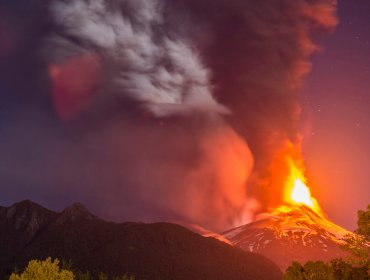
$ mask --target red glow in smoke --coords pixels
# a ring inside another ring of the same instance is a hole
[[[85,54],[80,56],[71,58],[67,61],[61,64],[54,64],[49,66],[49,72],[52,82],[52,100],[54,108],[61,119],[66,121],[75,119],[90,103],[93,95],[96,91],[97,86],[98,86],[101,74],[100,60],[98,56],[91,54]]]

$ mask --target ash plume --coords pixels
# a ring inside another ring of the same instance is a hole
[[[113,98],[122,96],[140,103],[148,110],[158,116],[165,116],[172,113],[178,113],[190,110],[208,111],[218,113],[227,112],[226,108],[219,104],[212,95],[209,70],[204,66],[195,48],[189,39],[180,37],[175,34],[167,34],[166,26],[164,22],[162,7],[163,3],[155,0],[115,1],[95,0],[97,1],[54,1],[50,8],[55,24],[62,30],[49,37],[45,48],[48,55],[48,63],[54,63],[63,62],[69,59],[89,53],[95,53],[97,62],[102,64],[102,79],[99,92],[102,95],[109,95]]]
[[[336,25],[336,2],[331,0],[268,0],[264,1],[244,0],[75,0],[71,1],[51,0],[44,11],[48,27],[36,37],[38,44],[31,49],[40,65],[33,70],[40,76],[41,89],[32,92],[35,102],[26,106],[28,115],[11,119],[6,125],[15,127],[0,147],[4,155],[1,160],[11,163],[12,168],[2,164],[3,183],[18,182],[19,194],[9,191],[9,198],[24,193],[34,195],[37,199],[55,202],[81,200],[103,217],[117,220],[132,220],[155,221],[167,219],[199,224],[214,230],[222,230],[237,224],[250,221],[258,210],[279,203],[282,190],[282,176],[271,171],[271,167],[281,161],[281,154],[299,144],[297,125],[299,117],[299,89],[303,78],[310,70],[309,56],[319,48],[310,39],[316,29],[332,30]],[[24,163],[25,154],[29,157],[37,151],[42,156],[32,157],[32,164],[28,165]],[[18,108],[23,101],[17,101],[13,107]],[[23,62],[33,69],[36,64]]]

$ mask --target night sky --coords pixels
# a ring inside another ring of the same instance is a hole
[[[325,49],[323,53],[315,56],[313,60],[313,70],[307,80],[305,106],[306,106],[305,115],[306,126],[304,151],[308,174],[318,199],[333,220],[343,226],[353,230],[356,226],[356,210],[364,209],[369,202],[370,192],[370,93],[370,2],[366,0],[353,1],[349,0],[341,0],[339,4],[339,13],[340,23],[335,33],[321,42]]]
[[[229,128],[222,122],[220,130],[225,133],[213,133],[214,125],[204,134],[194,120],[178,122],[177,115],[174,122],[157,122],[155,117],[147,121],[147,114],[142,114],[141,107],[130,108],[132,102],[123,101],[124,119],[123,126],[136,132],[127,140],[126,135],[121,135],[107,144],[99,138],[105,131],[95,119],[98,114],[87,115],[93,123],[79,131],[78,124],[71,129],[58,118],[51,105],[50,83],[40,90],[39,84],[49,79],[47,67],[40,62],[34,52],[42,52],[33,38],[39,39],[50,31],[49,19],[37,16],[44,9],[31,4],[23,5],[23,1],[4,1],[0,6],[0,116],[0,133],[5,136],[0,143],[0,169],[1,183],[8,186],[1,186],[0,205],[9,205],[21,199],[33,199],[48,206],[60,209],[76,199],[68,194],[74,191],[74,184],[86,179],[76,171],[71,162],[89,174],[94,173],[84,167],[90,160],[85,155],[102,143],[108,146],[107,151],[116,156],[114,146],[126,141],[129,148],[118,152],[132,156],[133,161],[124,162],[130,176],[130,168],[135,169],[135,164],[146,167],[146,157],[151,156],[153,160],[145,172],[150,173],[162,183],[156,169],[150,169],[163,160],[172,169],[172,162],[181,161],[179,166],[175,165],[174,173],[185,168],[191,169],[199,161],[195,147],[200,147],[192,142],[207,143],[217,151],[214,168],[221,168],[224,155],[217,145],[228,150],[229,140],[226,135],[230,134],[232,145],[243,146],[243,158],[239,163],[244,172],[250,174],[243,167],[251,165],[249,150],[239,138],[239,134],[246,139],[256,158],[266,156],[263,150],[276,131],[280,129],[282,137],[294,141],[286,135],[295,134],[293,121],[296,94],[289,95],[286,101],[279,94],[285,92],[284,75],[295,71],[286,66],[300,59],[293,36],[298,36],[292,28],[283,34],[284,44],[275,46],[269,39],[275,39],[273,32],[265,32],[275,20],[281,24],[281,30],[286,29],[284,16],[272,6],[278,2],[268,2],[271,6],[251,1],[234,1],[244,8],[250,6],[251,19],[234,18],[239,9],[237,5],[228,7],[227,1],[218,0],[208,12],[209,19],[214,21],[214,26],[205,26],[198,36],[194,30],[198,31],[197,23],[188,22],[187,14],[181,18],[189,26],[183,27],[176,25],[178,19],[170,13],[166,14],[169,22],[164,31],[159,29],[160,36],[167,36],[166,32],[191,34],[199,49],[205,53],[204,58],[215,72],[221,86],[228,90],[222,91],[215,87],[216,95],[236,112],[230,118],[242,116],[241,121],[235,120]],[[324,49],[311,58],[312,71],[305,80],[300,104],[303,109],[300,130],[303,137],[303,150],[309,186],[324,210],[334,222],[351,230],[356,228],[357,210],[364,209],[370,201],[370,52],[370,0],[339,0],[339,24],[335,32],[329,35],[323,31],[314,38]],[[75,63],[83,65],[88,71],[75,71],[76,76],[86,74],[85,80],[93,81],[91,87],[98,86],[99,67],[89,69],[95,58],[93,51]],[[196,17],[202,22],[204,8],[208,5],[208,1],[178,0],[171,9],[181,9],[181,3],[191,6]],[[99,201],[104,195],[120,204],[119,195],[105,193],[88,191],[91,201]],[[109,158],[106,170],[121,175],[120,166]],[[269,63],[278,61],[273,53],[281,46],[279,55],[287,60],[286,64],[277,62],[276,67],[266,67]],[[194,87],[204,84],[208,87],[206,74],[199,61],[199,73],[207,82],[195,80]],[[223,111],[221,107],[211,98],[205,100],[198,109],[211,100],[212,104],[207,110]],[[226,181],[226,188],[219,187],[240,204],[244,203],[237,194],[230,193]],[[52,187],[56,180],[60,188],[55,187],[54,194],[45,193],[40,189]],[[59,50],[54,53],[50,63],[57,64],[58,56],[65,53]],[[66,38],[77,44],[84,40],[66,34]],[[219,17],[218,9],[226,7],[227,18]],[[188,73],[192,81],[193,71],[182,71],[183,63],[178,63],[181,73]],[[239,162],[234,156],[235,151],[231,148],[230,163]],[[56,174],[42,177],[48,168],[55,170]],[[254,22],[254,7],[262,16]],[[28,187],[28,178],[34,179],[34,189]],[[291,20],[299,27],[300,19],[293,16]],[[227,170],[233,176],[236,171],[229,164]],[[92,185],[100,183],[94,177],[89,178]],[[254,96],[248,92],[248,87],[259,94]],[[255,129],[259,131],[256,136],[247,134]],[[160,196],[152,205],[159,205],[162,201]],[[195,98],[187,106],[197,105]],[[92,132],[91,143],[88,134],[95,129],[100,132]],[[260,30],[254,30],[249,26],[260,26]],[[229,90],[233,96],[221,95]],[[60,174],[70,174],[72,178],[65,178]],[[98,35],[97,43],[105,44]],[[272,37],[260,42],[264,35]],[[80,143],[89,143],[78,150]],[[112,179],[112,186],[121,184]],[[293,2],[286,2],[292,4],[292,9],[298,9]],[[214,170],[209,171],[207,166],[207,174],[215,174]],[[172,60],[164,55],[162,61]],[[135,150],[137,141],[142,147]],[[246,56],[243,43],[248,46]],[[267,73],[266,83],[261,77]],[[170,191],[166,201],[172,200]],[[100,165],[105,162],[97,156]],[[179,176],[173,176],[176,185]],[[85,42],[81,42],[83,47],[90,46]],[[60,47],[58,41],[51,46]],[[200,200],[200,213],[204,203]],[[240,87],[246,91],[238,94]],[[289,17],[291,10],[284,10]],[[130,182],[135,187],[136,179]],[[104,107],[99,113],[108,111]],[[178,142],[180,136],[186,140]],[[68,104],[68,97],[62,105]],[[84,197],[82,189],[79,197]],[[71,140],[68,133],[74,134]],[[96,161],[95,154],[90,157]],[[39,70],[44,67],[41,76]],[[191,128],[189,134],[186,125]],[[70,147],[76,148],[76,154]],[[86,138],[79,143],[79,138]],[[32,163],[37,157],[37,164]],[[182,202],[182,195],[177,194]],[[210,125],[205,121],[204,127]],[[254,211],[253,204],[249,210]],[[90,168],[103,169],[96,166]],[[154,45],[159,42],[152,40]],[[273,18],[268,18],[269,12]],[[230,38],[224,42],[224,37]],[[91,96],[87,94],[83,99]],[[154,148],[148,149],[151,144]]]

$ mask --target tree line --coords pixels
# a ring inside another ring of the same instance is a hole
[[[320,261],[309,261],[303,265],[297,262],[293,262],[291,266],[286,271],[283,277],[283,280],[370,280],[370,275],[369,247],[370,241],[370,204],[365,211],[358,211],[358,217],[356,235],[351,234],[344,236],[344,244],[340,247],[344,250],[350,253],[348,257],[344,259],[335,259],[328,263]]]

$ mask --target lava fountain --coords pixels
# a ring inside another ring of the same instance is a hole
[[[303,171],[301,171],[292,159],[288,157],[289,170],[289,174],[285,186],[284,196],[284,200],[287,204],[296,205],[304,205],[312,209],[313,211],[323,217],[323,212],[318,202],[312,195],[310,189],[307,185],[307,181]]]

